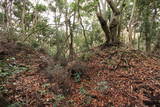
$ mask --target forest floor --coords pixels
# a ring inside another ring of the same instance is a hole
[[[76,61],[68,62],[67,66],[58,62],[54,62],[51,57],[42,50],[35,50],[28,46],[19,43],[19,44],[3,42],[0,42],[0,94],[0,107],[7,106],[7,102],[11,107],[23,106],[32,107],[146,107],[160,107],[160,59],[146,55],[142,52],[137,50],[132,50],[127,48],[114,46],[103,49],[97,48],[91,50],[87,58],[87,61]],[[1,99],[5,98],[5,100]]]

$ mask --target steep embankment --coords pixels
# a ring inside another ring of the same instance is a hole
[[[37,51],[31,48],[21,44],[9,43],[1,43],[0,48],[0,76],[2,77],[0,86],[1,90],[1,94],[7,99],[9,104],[15,105],[38,106],[51,106],[80,107],[109,107],[113,106],[117,107],[122,106],[122,107],[133,106],[143,107],[144,106],[154,106],[152,105],[160,106],[160,60],[153,57],[146,56],[143,52],[135,50],[131,50],[124,48],[118,48],[113,46],[102,50],[98,48],[92,50],[88,63],[74,61],[69,63],[64,67],[57,63],[53,62],[49,56],[45,53],[41,51]]]

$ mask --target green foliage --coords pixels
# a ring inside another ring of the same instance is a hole
[[[2,93],[6,93],[4,94],[8,93],[8,89],[6,89],[6,87],[2,84],[7,84],[8,82],[8,77],[16,73],[18,73],[28,70],[28,68],[23,66],[11,63],[4,62],[3,60],[0,60],[0,95]],[[9,106],[5,105],[8,107],[18,107],[16,106],[21,107],[22,107],[22,103],[18,102],[16,102],[16,103],[8,105]],[[15,61],[15,58],[13,57],[9,58],[6,60],[13,62],[11,61]]]
[[[43,12],[47,10],[47,7],[44,5],[40,4],[36,4],[35,9],[35,10],[39,12]]]
[[[108,83],[107,81],[102,81],[97,83],[98,87],[97,85],[96,90],[103,91],[104,91],[109,88]]]
[[[36,28],[39,29],[45,29],[47,26],[47,21],[45,20],[40,20],[42,21],[38,21],[36,25]]]
[[[0,13],[0,23],[4,23],[3,22],[5,18],[5,14],[1,12]]]
[[[151,46],[152,43],[154,43],[157,33],[155,33],[159,31],[158,23],[159,24],[157,20],[156,19],[155,15],[157,14],[156,11],[156,6],[158,6],[157,2],[158,3],[156,0],[154,2],[150,1],[142,0],[138,0],[138,4],[137,2],[139,14],[139,19],[141,22],[139,29],[139,30],[142,34],[141,40],[142,39],[144,42],[145,40],[145,43],[149,42]],[[148,47],[147,45],[144,47]],[[147,48],[146,49],[147,51]]]
[[[76,2],[72,2],[70,5],[70,7],[73,11],[77,11],[78,7]]]
[[[44,95],[48,93],[46,90],[38,90],[38,93],[40,93],[40,95]]]
[[[65,96],[61,94],[58,95],[57,94],[55,99],[53,99],[54,105],[53,103],[53,107],[57,107],[57,106],[61,101],[65,99]]]
[[[61,10],[62,10],[66,2],[64,1],[66,0],[56,0],[56,6]]]
[[[31,43],[31,47],[35,48],[39,48],[40,46],[40,44],[36,41],[32,41]]]
[[[20,102],[16,102],[16,103],[11,104],[6,107],[24,107],[22,105],[24,104]]]
[[[45,85],[44,83],[42,87],[46,88],[50,86],[52,84],[48,83],[45,83]]]
[[[86,53],[81,54],[79,58],[79,60],[84,61],[89,61],[94,54],[90,52],[86,52]]]
[[[66,98],[65,97],[65,96],[61,94],[60,94],[56,96],[56,101],[60,101]]]
[[[0,62],[0,77],[3,78],[7,76],[11,75],[10,69],[8,67],[10,66],[6,63],[2,62]]]
[[[73,75],[75,82],[80,82],[81,80],[81,78],[82,72],[75,72]]]
[[[33,21],[33,13],[29,13],[25,14],[25,18],[27,24],[28,22],[28,24]]]
[[[81,94],[86,96],[84,98],[83,101],[84,106],[86,104],[90,104],[92,100],[92,97],[88,94],[87,90],[83,87],[80,87],[79,92]]]
[[[85,87],[80,87],[79,92],[81,94],[87,94],[87,91],[83,88]]]
[[[28,68],[23,66],[14,64],[6,63],[2,61],[0,61],[0,76],[1,78],[5,78],[15,73],[23,72],[24,71],[28,70]],[[15,58],[13,57],[6,60],[13,60],[14,62]]]
[[[85,2],[85,5],[82,7],[81,7],[83,11],[87,11],[89,13],[97,10],[96,9],[96,8],[98,4],[98,0],[93,0],[95,1],[90,1],[86,4]]]
[[[14,7],[13,12],[16,17],[21,18],[23,10],[24,6],[25,8],[25,10],[28,11],[33,7],[33,5],[30,1],[26,0],[25,1],[24,3],[24,1],[22,2],[21,0],[17,0],[12,3],[14,4],[13,7]]]
[[[96,13],[99,9],[99,4],[101,4],[99,0],[73,0],[71,3],[66,0],[55,0],[45,1],[44,0],[45,4],[40,4],[40,2],[35,3],[33,0],[14,0],[12,5],[8,4],[3,0],[1,4],[0,20],[0,24],[3,24],[2,27],[0,26],[1,31],[4,31],[10,34],[10,39],[21,40],[25,40],[23,39],[28,38],[24,41],[31,44],[34,48],[45,47],[47,51],[49,51],[51,55],[55,56],[59,55],[60,56],[69,56],[70,38],[70,33],[73,32],[73,45],[75,53],[78,52],[85,51],[89,48],[95,47],[105,42],[104,33],[96,17]],[[136,12],[134,17],[133,24],[134,31],[136,35],[133,41],[134,41],[135,45],[133,46],[145,47],[145,40],[146,36],[144,34],[146,31],[148,35],[147,39],[151,40],[151,45],[155,44],[156,39],[159,31],[160,30],[159,25],[159,20],[160,0],[137,0],[136,8]],[[123,39],[121,40],[127,43],[128,36],[127,38],[126,29],[128,30],[128,24],[130,20],[132,8],[133,8],[133,0],[125,0],[123,6],[120,17],[120,24],[121,32],[125,30],[125,36],[122,38],[121,33],[119,38]],[[101,11],[108,23],[109,24],[111,18],[113,13],[109,5],[108,6],[106,2],[106,10],[103,9],[101,5]],[[88,61],[90,55],[82,55],[82,60]],[[119,0],[117,2],[119,8],[123,1]],[[84,30],[80,24],[80,20],[82,20]],[[85,32],[87,41],[86,41],[83,33],[83,29]],[[8,28],[5,28],[8,23],[11,23]],[[139,40],[136,38],[141,38],[141,41],[142,42],[136,42]],[[72,21],[75,14],[75,23]],[[5,11],[7,5],[9,12]],[[136,36],[141,33],[141,37]],[[16,35],[14,39],[12,35]],[[69,24],[69,18],[70,20],[70,27]],[[6,20],[8,16],[9,20]],[[31,41],[37,41],[35,42],[29,42]],[[72,29],[74,31],[69,31]],[[10,20],[10,22],[6,22]],[[25,14],[25,16],[22,15]]]

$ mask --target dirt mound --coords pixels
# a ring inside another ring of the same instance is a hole
[[[74,102],[74,106],[75,105],[86,107],[108,107],[113,106],[117,107],[122,106],[122,107],[131,106],[140,106],[138,107],[147,106],[154,106],[159,107],[160,105],[159,100],[160,102],[160,79],[159,81],[160,73],[160,63],[158,59],[151,57],[146,56],[143,52],[135,50],[131,50],[124,48],[111,47],[104,50],[95,49],[94,52],[95,53],[88,64],[88,66],[92,67],[92,69],[91,70],[87,72],[91,80],[84,80],[79,84],[74,84],[74,96],[73,94],[71,98]]]
[[[0,70],[3,75],[8,75],[9,72],[13,74],[8,76],[5,82],[1,82],[0,86],[3,90],[2,95],[5,96],[12,105],[33,106],[58,106],[73,107],[109,107],[113,106],[118,107],[120,106],[125,107],[139,106],[137,107],[149,106],[153,106],[160,107],[160,60],[156,58],[147,56],[141,51],[127,49],[114,46],[109,47],[104,49],[96,48],[92,50],[92,54],[89,59],[87,63],[79,62],[74,61],[63,67],[62,65],[53,61],[50,56],[49,56],[43,52],[37,51],[27,46],[15,43],[1,43],[0,48],[0,55],[2,56],[0,60]]]

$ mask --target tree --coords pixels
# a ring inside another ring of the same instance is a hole
[[[112,11],[112,16],[110,20],[109,21],[109,25],[107,22],[103,17],[101,13],[97,13],[97,16],[100,22],[102,28],[105,33],[106,41],[106,43],[112,44],[121,42],[120,41],[119,38],[119,31],[120,27],[119,26],[120,22],[119,18],[120,18],[121,11],[123,7],[123,2],[122,4],[120,8],[121,9],[118,9],[116,3],[111,0],[106,0]]]
[[[143,0],[80,0],[75,0],[71,2],[64,0],[44,0],[45,5],[39,3],[32,0],[1,0],[0,7],[0,32],[2,36],[2,34],[9,35],[11,39],[22,41],[31,45],[35,43],[40,45],[40,47],[47,47],[51,53],[57,57],[67,57],[72,59],[75,53],[88,50],[90,48],[95,47],[105,42],[107,44],[116,44],[122,42],[127,45],[129,41],[129,46],[150,52],[158,47],[159,42],[157,42],[158,37],[160,28],[159,29],[160,21],[159,23],[160,7],[160,1],[158,0],[151,1]]]
[[[129,46],[132,47],[132,35],[134,28],[133,29],[134,25],[135,17],[134,18],[136,9],[137,0],[134,0],[133,5],[133,6],[130,18],[129,22],[128,31],[129,42]]]
[[[152,46],[151,48],[151,46],[153,42],[153,38],[158,37],[157,35],[158,29],[157,23],[158,23],[157,21],[158,17],[157,17],[158,15],[157,10],[159,3],[158,5],[158,1],[154,1],[154,2],[142,0],[141,1],[139,0],[138,3],[139,15],[140,19],[139,19],[141,22],[140,30],[142,34],[144,39],[145,39],[145,49],[147,53],[150,53],[151,51]]]

